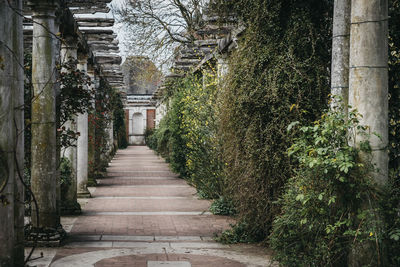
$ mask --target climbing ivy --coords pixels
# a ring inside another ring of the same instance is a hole
[[[222,138],[224,160],[227,164],[225,171],[227,179],[227,192],[233,199],[238,211],[240,233],[245,233],[247,240],[263,240],[268,236],[274,218],[280,211],[280,206],[275,202],[281,195],[288,178],[292,176],[294,164],[285,152],[292,144],[294,133],[287,133],[286,128],[293,121],[299,121],[303,123],[314,121],[326,106],[329,84],[329,78],[331,35],[331,17],[332,5],[330,1],[310,0],[275,1],[249,0],[234,1],[234,7],[239,17],[247,27],[243,36],[239,41],[239,48],[231,55],[230,69],[220,93],[220,129],[219,134]]]

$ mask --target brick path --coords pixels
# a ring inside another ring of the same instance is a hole
[[[195,190],[170,171],[167,164],[146,147],[132,146],[118,152],[107,170],[107,177],[98,180],[98,185],[92,195],[83,208],[83,214],[74,221],[67,243],[63,248],[58,249],[51,265],[56,267],[65,266],[130,266],[151,267],[166,266],[179,267],[202,266],[227,266],[231,267],[248,266],[268,266],[269,260],[267,253],[260,248],[242,245],[234,246],[225,246],[214,242],[212,238],[215,234],[229,228],[229,224],[234,222],[230,217],[212,215],[208,210],[211,201],[197,199]]]

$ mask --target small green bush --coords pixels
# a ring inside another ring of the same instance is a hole
[[[65,195],[68,189],[68,187],[71,183],[72,179],[71,174],[72,176],[72,165],[69,159],[65,157],[62,157],[60,160],[60,175],[61,195],[61,199],[63,200],[65,199]]]
[[[378,258],[382,256],[382,241],[384,237],[384,226],[378,200],[384,198],[373,182],[369,174],[374,170],[370,161],[371,149],[368,141],[360,141],[358,148],[348,144],[355,143],[355,136],[363,136],[368,140],[367,127],[359,125],[358,116],[355,111],[349,111],[348,120],[338,108],[325,114],[311,126],[304,126],[300,128],[301,134],[290,148],[287,153],[299,163],[299,167],[287,184],[285,192],[279,202],[282,208],[282,213],[275,218],[269,242],[275,253],[275,259],[285,266],[346,266],[352,250],[359,252],[357,261],[363,262],[365,257],[365,266],[379,266]],[[295,127],[296,123],[292,123],[288,128]]]
[[[210,210],[213,214],[218,215],[225,215],[232,216],[236,214],[237,212],[232,201],[223,196],[219,198],[215,200],[214,200],[210,207]]]
[[[247,222],[242,220],[243,221],[238,222],[237,224],[231,225],[231,229],[224,231],[221,235],[216,237],[215,240],[224,244],[247,243],[253,243],[262,241],[265,237],[264,238],[264,233],[261,231],[255,232],[253,227],[251,226],[251,222]]]

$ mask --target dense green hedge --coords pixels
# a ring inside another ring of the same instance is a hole
[[[211,68],[210,70],[200,73],[186,76],[185,78],[178,79],[168,85],[166,93],[170,100],[167,114],[161,121],[159,127],[153,132],[148,132],[146,140],[147,144],[152,148],[156,150],[169,161],[172,169],[196,187],[202,197],[209,198],[217,198],[222,195],[224,187],[223,166],[224,165],[221,159],[221,151],[220,140],[217,134],[216,101],[216,80],[214,72]]]

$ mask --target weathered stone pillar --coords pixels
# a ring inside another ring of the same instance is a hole
[[[13,66],[14,70],[14,103],[14,122],[16,138],[16,145],[15,149],[16,155],[15,177],[14,194],[15,201],[14,206],[14,232],[15,236],[14,255],[14,266],[24,266],[24,215],[25,211],[24,198],[24,188],[21,181],[24,173],[24,70],[21,66],[24,64],[23,43],[23,36],[22,32],[23,26],[23,18],[15,13],[12,16],[13,34],[12,38],[13,42],[14,60]],[[17,10],[22,11],[22,1],[10,1],[10,4]]]
[[[360,124],[367,126],[371,135],[369,139],[372,150],[372,161],[376,170],[371,173],[378,187],[385,185],[388,179],[388,94],[388,0],[372,0],[368,1],[352,0],[351,5],[350,59],[349,98],[349,104],[361,114]],[[375,242],[365,242],[355,244],[349,256],[348,266],[356,267],[361,266],[386,266],[385,261],[385,254],[378,257],[375,253],[377,249]],[[356,145],[365,140],[365,136],[358,134],[356,137]],[[370,207],[371,203],[365,200],[364,207]],[[379,216],[377,213],[370,216]],[[381,137],[374,136],[375,133]]]
[[[350,42],[350,26],[351,4],[351,0],[335,0],[334,3],[333,29],[332,44],[332,54],[331,77],[331,96],[338,96],[342,97],[345,110],[347,112],[349,88],[349,64]],[[337,105],[337,99],[332,99],[331,106],[334,107]]]
[[[77,129],[80,134],[77,141],[77,174],[78,196],[82,198],[83,197],[90,197],[90,193],[87,188],[88,178],[88,117],[88,113],[86,112],[83,114],[78,114],[77,123]],[[87,56],[80,56],[78,64],[78,69],[86,73],[87,73]]]
[[[22,39],[22,19],[10,8],[9,4],[17,10],[21,10],[22,6],[22,1],[12,1],[0,0],[0,56],[1,60],[0,67],[0,241],[0,266],[23,266],[24,259],[23,242],[23,192],[19,177],[19,172],[23,167],[23,134],[20,132],[23,127],[23,106],[20,106],[22,100],[23,104],[23,69],[19,66],[23,62]]]
[[[36,207],[33,205],[32,217],[34,226],[38,225],[40,229],[55,230],[60,227],[60,218],[57,209],[57,185],[59,178],[57,175],[57,166],[56,121],[56,103],[55,80],[57,70],[55,64],[55,44],[54,46],[55,30],[54,24],[55,16],[55,11],[58,5],[58,1],[54,0],[44,0],[40,1],[31,1],[33,26],[32,61],[32,81],[35,100],[32,104],[32,156],[31,177],[32,191],[37,200],[39,217],[36,216]]]
[[[62,156],[66,157],[70,161],[71,165],[71,181],[67,185],[63,185],[63,187],[66,191],[63,195],[64,199],[61,199],[61,213],[66,215],[75,214],[79,214],[81,211],[80,205],[77,201],[77,149],[76,144],[73,145],[76,145],[61,149]],[[76,66],[77,58],[77,39],[71,36],[66,36],[61,46],[61,62],[66,63],[72,64]],[[68,129],[74,132],[77,132],[77,116],[74,116],[72,120],[67,122],[64,126]],[[61,72],[67,72],[67,69],[62,69]]]
[[[56,195],[57,197],[56,202],[57,212],[61,217],[61,192],[60,169],[59,167],[61,162],[61,141],[57,133],[56,145],[57,149],[56,152],[56,160],[58,168],[57,169],[57,180],[58,178],[57,184]],[[61,95],[60,83],[55,83],[56,99],[56,128],[59,129],[60,127],[60,93]],[[61,64],[61,38],[54,38],[55,54],[55,62],[56,66]],[[60,28],[61,18],[60,11],[59,8],[56,12],[55,26],[54,28],[56,33],[60,32]],[[58,71],[56,74],[56,80],[59,80],[60,73]]]
[[[360,120],[360,124],[368,126],[371,134],[370,143],[372,147],[373,161],[376,166],[377,170],[374,174],[375,181],[381,185],[386,184],[388,179],[388,153],[387,149],[388,143],[388,20],[388,4],[387,0],[357,1],[353,0],[351,4],[351,28],[350,51],[350,63],[349,102],[352,107],[357,109],[359,113],[363,116]],[[366,137],[358,136],[357,142],[361,141]],[[377,133],[380,137],[375,136],[373,133]]]

